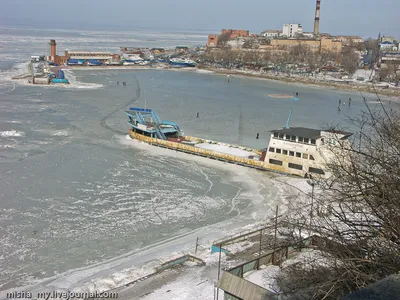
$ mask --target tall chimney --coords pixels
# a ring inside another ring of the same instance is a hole
[[[321,0],[316,0],[316,10],[315,14],[314,31],[314,37],[315,39],[319,39],[320,37],[319,25],[320,15],[320,10]]]
[[[51,57],[55,57],[56,55],[56,42],[53,38],[51,41],[50,39],[50,55]]]

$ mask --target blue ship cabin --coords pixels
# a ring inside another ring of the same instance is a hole
[[[179,126],[174,122],[170,121],[160,120],[157,113],[151,109],[148,109],[131,107],[126,113],[128,115],[129,119],[128,123],[131,127],[134,132],[150,137],[166,140],[173,138],[178,138],[184,135]]]

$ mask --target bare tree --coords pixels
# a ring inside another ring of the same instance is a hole
[[[314,246],[319,252],[308,260],[285,266],[278,279],[283,294],[290,299],[339,299],[343,296],[392,274],[400,271],[400,116],[399,111],[389,111],[383,105],[373,108],[366,106],[367,110],[358,117],[350,120],[352,126],[357,132],[350,143],[340,138],[341,131],[331,131],[333,144],[326,146],[331,158],[328,166],[332,176],[325,180],[317,180],[317,186],[323,191],[315,199],[317,211],[311,210],[312,221],[308,229],[320,238]],[[297,210],[290,222],[304,224],[304,220],[310,219],[308,212]]]
[[[358,69],[360,62],[359,56],[356,54],[352,48],[347,47],[343,50],[342,55],[342,65],[345,71],[349,73],[350,75],[354,74],[357,69]]]
[[[391,72],[389,68],[385,67],[381,67],[379,70],[378,78],[380,82],[388,80],[390,80],[390,78]]]
[[[370,38],[365,41],[365,46],[366,50],[370,52],[372,55],[372,65],[374,66],[379,60],[379,40]]]
[[[222,46],[226,45],[227,43],[230,39],[230,34],[227,32],[224,33],[218,36],[218,44]]]
[[[290,49],[289,53],[291,60],[291,62],[304,62],[306,59],[307,55],[311,53],[311,51],[305,46],[299,43],[299,44],[295,46]]]
[[[389,73],[395,84],[398,85],[400,81],[400,63],[397,61],[391,62],[393,63],[388,64]]]

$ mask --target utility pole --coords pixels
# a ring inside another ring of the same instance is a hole
[[[274,241],[273,245],[273,249],[272,264],[276,263],[275,262],[275,258],[276,244],[277,228],[278,211],[278,204],[276,207],[275,225]]]
[[[309,231],[309,236],[311,236],[311,230],[313,214],[313,209],[314,193],[314,186],[315,184],[313,180],[312,179],[311,185],[312,187],[311,202],[310,218]]]
[[[221,262],[221,256],[222,248],[222,244],[220,244],[219,247],[219,257],[218,270],[217,285],[217,298],[216,296],[217,300],[218,300],[219,296],[219,291],[218,282],[220,278],[220,274]]]
[[[196,241],[195,254],[197,253],[198,243],[198,239],[199,239],[197,236]]]
[[[238,144],[240,145],[244,144],[242,142],[243,124],[243,116],[242,105],[239,105],[239,116],[238,133]]]

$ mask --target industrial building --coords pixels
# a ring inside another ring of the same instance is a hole
[[[302,25],[300,24],[285,24],[283,25],[282,36],[289,38],[296,37],[302,34],[303,30]]]
[[[340,52],[342,48],[342,41],[335,39],[328,34],[321,34],[319,25],[320,21],[321,0],[316,0],[316,5],[314,21],[314,28],[313,32],[303,32],[303,26],[300,24],[283,24],[283,30],[267,30],[261,33],[261,36],[268,38],[267,41],[263,41],[259,47],[258,50],[262,52],[269,51],[288,51],[292,48],[299,45],[307,47],[310,51],[317,52],[323,52],[327,51],[334,52]],[[223,29],[220,35],[214,34],[209,35],[207,45],[208,49],[220,46],[220,40],[223,35],[228,35],[228,40],[237,40],[239,37],[244,38],[250,37],[249,32],[245,30],[229,30]],[[355,43],[359,41],[360,37],[354,38]],[[238,42],[230,46],[237,46]],[[349,39],[354,37],[348,37]]]
[[[47,60],[57,65],[67,64],[74,65],[102,65],[108,62],[114,62],[120,60],[120,54],[114,54],[107,52],[103,52],[79,51],[75,51],[65,50],[64,55],[61,56],[57,55],[56,42],[53,38],[50,43],[50,56],[47,57]]]
[[[341,52],[342,47],[342,43],[338,41],[331,39],[322,39],[318,40],[312,39],[272,39],[268,44],[260,45],[260,49],[269,50],[291,50],[289,49],[300,45],[306,47],[311,51],[316,52],[323,52],[327,51],[334,52]]]

